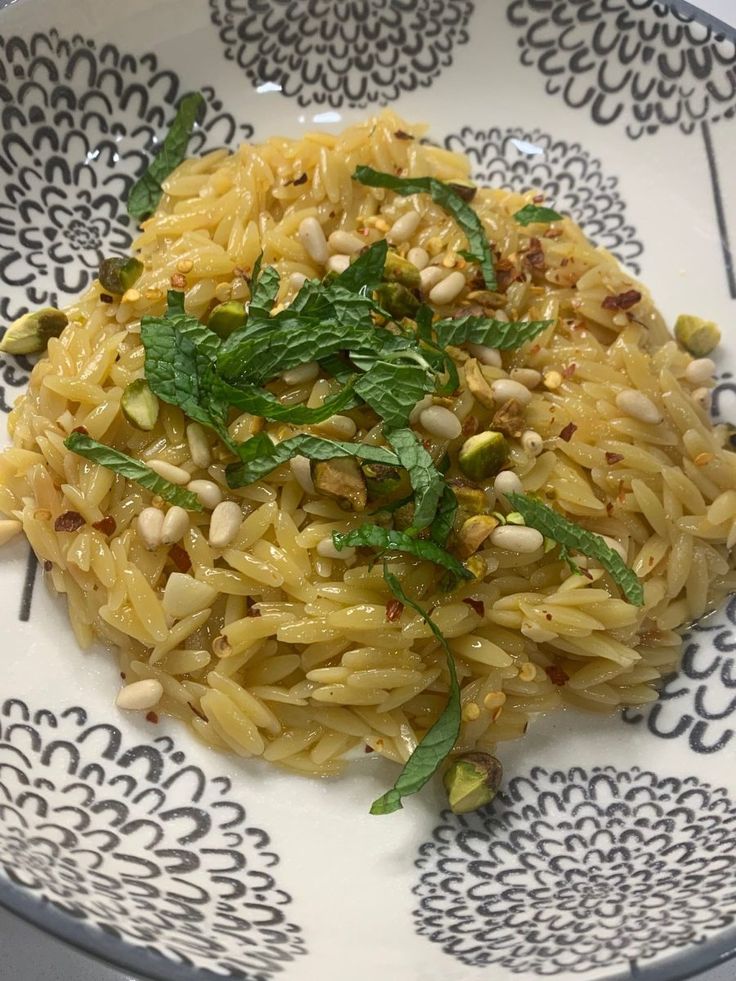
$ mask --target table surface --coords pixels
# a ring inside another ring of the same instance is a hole
[[[0,910],[0,981],[83,981],[146,981],[146,979],[107,967],[52,938],[7,912]],[[728,23],[736,23],[736,0],[701,0],[696,5]],[[703,974],[692,981],[734,981],[734,964],[727,964]]]

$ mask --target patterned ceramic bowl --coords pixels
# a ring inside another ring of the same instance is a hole
[[[736,740],[736,602],[688,632],[683,665],[652,709],[602,721],[569,713],[539,724],[506,754],[507,787],[491,808],[460,818],[445,811],[437,790],[390,818],[369,817],[366,805],[387,784],[388,768],[369,760],[332,784],[316,783],[210,753],[174,724],[124,717],[111,708],[116,672],[109,655],[79,653],[61,606],[37,580],[36,562],[20,542],[7,548],[0,571],[5,618],[0,709],[0,902],[51,932],[130,970],[161,979],[284,977],[293,981],[495,978],[676,979],[688,976],[736,952]],[[538,186],[650,285],[667,317],[694,307],[727,328],[713,411],[736,420],[736,384],[729,371],[736,276],[729,243],[736,200],[736,34],[683,8],[645,0],[128,0],[125,4],[76,0],[0,3],[0,323],[35,305],[66,302],[90,281],[103,253],[126,250],[134,233],[121,202],[167,125],[183,91],[203,90],[209,109],[192,150],[340,124],[389,102],[406,116],[430,121],[436,139],[470,154],[478,179],[519,188]],[[27,360],[0,361],[0,407],[5,412],[28,378]]]

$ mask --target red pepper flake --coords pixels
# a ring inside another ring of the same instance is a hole
[[[125,672],[120,672],[120,676],[122,680],[125,680],[126,678],[127,677]]]
[[[545,264],[545,256],[539,239],[537,237],[530,239],[529,248],[524,257],[526,263],[533,268],[538,269],[544,268]]]
[[[153,724],[157,724],[159,720],[158,716],[154,711],[150,711],[145,715],[145,720]]]
[[[603,300],[602,305],[603,309],[616,310],[627,310],[642,300],[642,294],[638,291],[632,289],[616,295],[608,296]]]
[[[45,560],[43,564],[43,568],[45,572],[49,572],[52,571],[53,567],[53,562],[49,560]]]
[[[575,374],[577,366],[575,362],[572,362],[564,367],[561,372],[564,378],[569,379]]]
[[[577,430],[577,425],[572,422],[570,422],[563,428],[559,435],[560,438],[566,442],[570,442],[571,438]]]
[[[367,743],[364,747],[364,753],[369,754],[373,753],[374,749],[370,746]]]
[[[182,289],[186,288],[187,284],[187,280],[185,275],[177,272],[173,274],[170,278],[171,286],[175,289]]]
[[[106,304],[110,304],[114,302],[114,298],[110,293],[101,293],[99,298],[101,302]]]
[[[624,460],[624,455],[619,453],[611,452],[606,452],[605,455],[606,462],[610,465],[613,465]]]
[[[538,204],[542,204],[545,199],[544,193],[537,193],[532,199],[533,203]]]
[[[561,667],[557,665],[551,665],[545,668],[546,673],[553,684],[559,687],[564,686],[569,679],[569,677]]]
[[[190,556],[184,548],[178,544],[173,544],[169,550],[169,557],[180,572],[185,573],[191,569],[192,564]]]
[[[545,614],[545,618],[547,621],[551,621],[552,619],[552,615],[550,612],[546,612]]]
[[[115,533],[116,529],[116,520],[110,515],[104,517],[99,521],[93,523],[92,527],[109,537]]]
[[[392,599],[386,602],[386,620],[389,622],[396,622],[402,615],[404,608],[404,604],[400,601],[396,599]]]
[[[83,426],[78,426],[73,429],[72,432],[77,433],[84,435],[88,435],[88,430]]]
[[[471,608],[475,613],[481,617],[485,616],[485,607],[484,602],[470,597],[463,599],[463,602]]]
[[[422,442],[423,447],[428,451],[431,451],[432,447],[432,442],[428,439],[424,439]]]
[[[605,508],[606,512],[609,517],[612,515],[614,508],[613,502],[609,501],[605,504]]]
[[[393,134],[396,139],[403,140],[414,140],[414,136],[398,128]]]
[[[85,520],[79,512],[73,511],[66,511],[57,517],[54,524],[54,530],[61,532],[75,532],[85,524]]]
[[[303,172],[300,176],[293,180],[293,186],[299,186],[304,184],[308,181],[308,176],[306,172]]]

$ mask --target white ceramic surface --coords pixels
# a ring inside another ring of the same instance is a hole
[[[0,572],[6,615],[0,722],[0,899],[48,929],[155,978],[269,977],[280,968],[293,981],[375,977],[436,979],[560,977],[673,979],[690,975],[734,950],[736,786],[733,770],[734,608],[692,631],[683,670],[653,710],[603,722],[567,714],[532,728],[529,738],[506,751],[507,793],[488,812],[461,820],[445,814],[437,787],[390,818],[369,817],[366,806],[390,781],[391,768],[368,760],[336,782],[316,784],[208,753],[177,726],[122,717],[111,706],[117,671],[108,655],[78,653],[59,602],[49,595],[20,543],[10,547]],[[118,200],[186,89],[206,90],[210,109],[195,149],[247,136],[337,126],[388,99],[407,117],[429,120],[434,138],[472,153],[480,178],[541,184],[600,240],[641,272],[668,317],[693,309],[729,325],[736,291],[727,240],[736,191],[730,159],[734,146],[734,47],[645,0],[512,0],[508,3],[428,0],[337,5],[321,0],[286,4],[236,0],[107,3],[17,0],[0,13],[0,315],[73,292],[93,273],[100,248],[125,247],[131,235]],[[736,389],[728,373],[733,344],[721,352],[717,412],[736,419]],[[24,366],[5,364],[1,397],[12,401]],[[361,76],[351,52],[367,37]],[[311,29],[323,28],[324,49]]]

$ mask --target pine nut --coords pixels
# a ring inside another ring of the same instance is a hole
[[[693,401],[702,409],[706,412],[710,411],[712,404],[712,391],[708,388],[702,387],[693,391],[692,396]]]
[[[497,495],[505,495],[511,493],[523,493],[523,486],[521,480],[515,472],[510,470],[504,470],[497,475],[494,481],[494,490]]]
[[[418,424],[422,412],[434,404],[432,395],[426,395],[416,403],[410,414],[409,419],[411,425],[415,425]]]
[[[4,545],[19,533],[22,528],[22,524],[20,521],[11,519],[2,519],[0,522],[0,545]]]
[[[533,553],[543,546],[544,540],[543,535],[536,529],[524,526],[508,524],[497,527],[490,536],[491,543],[498,548],[523,554]]]
[[[319,542],[316,548],[317,552],[321,557],[335,560],[346,561],[353,559],[356,553],[355,548],[347,547],[339,551],[335,546],[332,538],[327,537]]]
[[[527,387],[509,378],[510,379],[497,379],[491,386],[495,402],[504,403],[513,399],[524,405],[528,404],[532,397],[531,393]]]
[[[191,458],[196,467],[203,469],[207,469],[211,462],[211,453],[208,439],[204,427],[198,423],[194,422],[187,425],[186,434]]]
[[[632,389],[626,389],[618,393],[615,400],[618,409],[627,415],[644,423],[655,424],[662,421],[662,416],[655,403],[642,392]]]
[[[310,495],[315,495],[316,491],[311,474],[311,464],[307,457],[300,455],[295,455],[290,462],[290,469],[295,479],[306,493]]]
[[[466,345],[468,352],[482,364],[499,368],[503,366],[500,352],[496,349],[484,345],[468,342]]]
[[[164,518],[163,512],[154,507],[146,507],[139,513],[137,524],[138,532],[145,546],[149,550],[154,550],[161,545],[162,534]]]
[[[159,703],[163,694],[163,687],[160,681],[153,679],[144,679],[125,686],[119,690],[116,700],[117,707],[121,709],[136,711],[151,709]]]
[[[219,486],[213,481],[205,479],[199,479],[190,481],[186,489],[195,494],[203,506],[210,509],[214,509],[223,499],[223,495]]]
[[[386,238],[393,244],[400,244],[410,239],[416,231],[421,221],[421,216],[418,212],[411,210],[399,217],[392,225],[386,234]]]
[[[698,385],[710,380],[714,375],[716,366],[713,360],[709,358],[700,358],[691,361],[686,368],[685,375],[686,380],[692,384]]]
[[[183,486],[187,484],[191,479],[191,474],[186,470],[163,460],[155,459],[147,461],[147,465],[160,476],[172,483]]]
[[[181,506],[174,505],[168,511],[164,517],[161,532],[161,542],[165,545],[171,545],[181,540],[189,529],[190,525],[190,521],[188,513]]]
[[[329,256],[327,242],[322,228],[318,220],[314,217],[306,217],[300,224],[298,232],[299,238],[306,251],[315,262],[322,265],[326,263]]]
[[[460,271],[455,271],[447,275],[444,279],[431,289],[429,296],[430,301],[438,306],[446,305],[455,300],[466,286],[466,281],[464,276]]]
[[[209,544],[216,548],[225,548],[234,540],[240,528],[242,521],[242,512],[239,504],[233,501],[224,501],[217,505],[211,515],[209,533]]]
[[[327,269],[332,272],[339,274],[345,271],[350,265],[350,256],[346,254],[336,254],[329,257],[327,261]]]
[[[420,425],[429,433],[439,438],[452,440],[460,436],[462,431],[462,426],[458,418],[448,409],[442,406],[432,405],[421,412],[419,419]]]
[[[521,440],[522,449],[531,456],[537,457],[542,453],[544,446],[544,442],[540,434],[533,430],[527,430],[522,433]]]
[[[434,266],[428,266],[420,272],[420,282],[421,288],[424,293],[428,293],[433,287],[446,277],[447,271],[441,267],[432,265]]]
[[[523,385],[529,389],[534,389],[542,382],[542,376],[540,372],[534,369],[526,368],[514,368],[509,373],[512,380],[516,381]]]
[[[343,253],[349,256],[361,251],[366,243],[357,236],[350,232],[343,230],[336,230],[331,233],[328,239],[328,243],[335,253]]]
[[[350,417],[342,415],[334,415],[314,427],[329,437],[340,439],[351,439],[356,435],[357,429],[357,425]]]
[[[421,271],[427,267],[429,260],[429,256],[426,250],[421,247],[415,247],[410,249],[407,255],[408,261],[412,263],[415,267]]]
[[[296,290],[300,290],[303,285],[306,282],[307,278],[303,273],[299,272],[292,272],[289,277],[289,283],[292,288]]]
[[[318,362],[312,361],[288,370],[283,373],[282,378],[287,385],[294,386],[304,384],[313,381],[318,377],[320,369]]]

